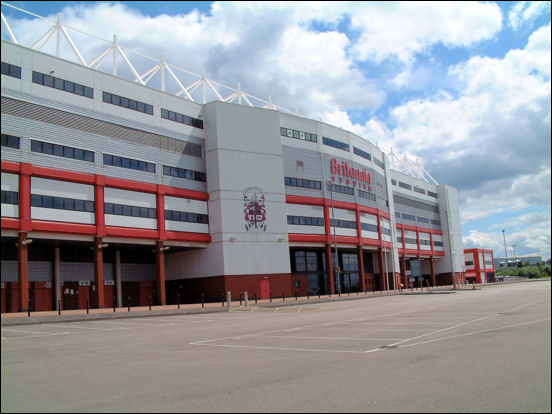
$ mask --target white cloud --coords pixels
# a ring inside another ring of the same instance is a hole
[[[540,15],[544,13],[545,11],[550,9],[550,2],[546,1],[520,1],[513,6],[508,16],[508,24],[515,30],[520,29],[523,25],[528,24],[536,19]]]

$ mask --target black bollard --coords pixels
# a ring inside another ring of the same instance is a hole
[[[28,299],[28,317],[30,317],[31,307],[31,299]]]
[[[239,297],[240,307],[242,304],[242,294],[240,291]]]
[[[58,299],[58,315],[61,315],[61,299]]]
[[[297,290],[295,290],[295,296],[296,302],[298,299],[297,294]]]
[[[285,292],[283,289],[282,294],[282,300],[285,301]]]
[[[203,309],[204,307],[204,295],[205,294],[201,293],[201,303]]]
[[[130,297],[128,297],[128,303],[127,301],[128,307],[128,312],[130,312],[130,306],[131,308],[130,301]]]
[[[86,313],[89,314],[89,300],[87,297],[86,302]]]
[[[270,302],[272,302],[272,292],[270,289]]]
[[[177,294],[177,301],[178,309],[180,309],[180,294]]]
[[[225,299],[224,301],[225,297],[224,292],[222,294],[222,307],[224,307],[224,303]]]
[[[152,301],[151,295],[149,298],[149,311],[151,311]]]
[[[114,295],[113,300],[113,312],[116,312],[116,298]]]
[[[255,304],[257,304],[257,296],[256,291],[254,294]]]

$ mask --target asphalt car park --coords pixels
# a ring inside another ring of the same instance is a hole
[[[237,307],[228,312],[3,326],[2,331],[2,412],[155,412],[159,411],[202,412],[423,412],[464,411],[507,412],[550,412],[550,281],[498,285],[446,294],[397,295],[308,304]]]

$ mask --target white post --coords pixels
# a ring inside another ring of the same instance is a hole
[[[246,290],[244,293],[244,301],[245,307],[248,307],[248,294]]]
[[[229,290],[227,293],[227,308],[230,309],[231,307],[231,293]]]

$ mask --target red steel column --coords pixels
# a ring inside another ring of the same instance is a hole
[[[95,301],[95,307],[100,308],[104,308],[104,289],[103,266],[102,237],[95,237],[93,249],[94,253],[94,274],[95,290],[93,294],[93,297]]]
[[[166,305],[165,280],[165,269],[164,248],[162,239],[156,242],[156,257],[157,283],[158,303],[161,305]]]
[[[97,236],[105,236],[106,232],[105,224],[104,205],[104,193],[105,177],[102,175],[96,175],[96,181],[94,190],[95,202],[95,216],[96,232]]]
[[[27,312],[28,310],[29,291],[28,276],[28,255],[27,244],[28,244],[26,232],[19,232],[17,245],[18,267],[18,312]]]

